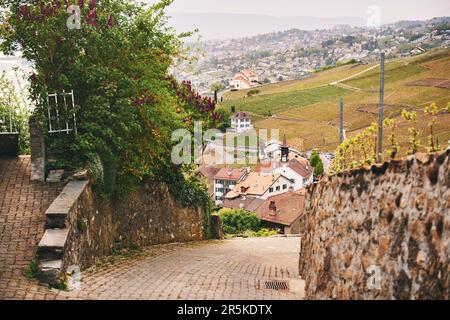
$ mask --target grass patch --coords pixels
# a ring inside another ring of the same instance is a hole
[[[39,266],[39,262],[37,259],[33,259],[29,264],[24,270],[24,274],[27,279],[31,280],[36,278],[40,275],[41,271]]]
[[[246,111],[265,116],[269,114],[273,114],[327,100],[331,98],[340,96],[345,94],[348,90],[331,86],[323,86],[325,87],[320,87],[296,91],[271,94],[259,96],[255,96],[239,100],[231,101],[224,103],[223,106],[228,109],[232,106],[236,106],[236,110]]]

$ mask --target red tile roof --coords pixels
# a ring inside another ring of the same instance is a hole
[[[233,116],[233,118],[243,119],[245,118],[249,118],[249,115],[246,113],[241,111],[236,113]]]
[[[314,170],[310,163],[307,159],[300,157],[298,157],[298,158],[290,160],[288,166],[297,173],[307,179],[308,178],[313,174]]]
[[[261,204],[255,211],[258,216],[264,221],[275,223],[283,225],[288,226],[292,225],[304,212],[305,199],[305,191],[301,190],[300,192],[296,192],[290,191],[286,193],[268,198],[268,199]],[[274,201],[275,211],[271,205]]]
[[[248,86],[250,87],[252,86],[250,82],[241,74],[237,74],[233,79],[234,81],[239,80],[243,82]]]
[[[246,169],[237,169],[221,168],[214,177],[215,180],[222,180],[235,181],[239,181],[243,176],[247,174],[247,173]]]
[[[258,198],[252,197],[238,197],[240,198],[232,199],[225,199],[223,203],[223,207],[225,208],[236,209],[242,208],[248,211],[256,211],[256,209],[265,201],[263,200]]]
[[[292,157],[289,162],[287,166],[306,179],[308,179],[313,173],[314,169],[311,165],[308,159],[299,156],[295,157]],[[256,172],[263,172],[268,173],[274,171],[272,170],[278,168],[282,165],[280,160],[273,160],[271,161],[265,161],[259,162],[255,169]]]

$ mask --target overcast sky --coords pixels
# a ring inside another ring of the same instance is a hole
[[[450,0],[386,0],[175,0],[169,12],[193,12],[197,13],[210,12],[229,13],[262,14],[277,16],[302,16],[325,17],[349,16],[358,17],[365,17],[367,9],[370,5],[378,5],[381,9],[383,22],[388,23],[408,19],[426,19],[438,16],[450,16]],[[148,2],[158,2],[155,0],[145,0]]]

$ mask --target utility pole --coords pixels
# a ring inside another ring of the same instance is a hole
[[[344,134],[343,119],[344,105],[343,101],[343,97],[340,97],[340,143],[342,144],[344,141]]]
[[[381,53],[380,72],[380,82],[379,103],[379,115],[378,136],[378,162],[382,163],[383,147],[383,115],[384,93],[384,86],[385,64],[385,53]]]

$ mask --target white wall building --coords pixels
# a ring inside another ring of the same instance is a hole
[[[259,78],[257,74],[253,71],[249,70],[244,70],[237,74],[236,74],[230,82],[230,87],[233,89],[240,90],[253,88],[259,86]]]
[[[244,112],[238,112],[231,117],[231,126],[232,130],[236,133],[241,133],[249,131],[253,129],[253,125],[251,124],[251,120],[249,115]]]
[[[265,200],[270,197],[282,194],[288,192],[289,190],[293,190],[294,186],[293,181],[281,174],[257,172],[251,172],[242,180],[237,184],[226,194],[225,198],[230,200],[245,197],[255,198]]]

